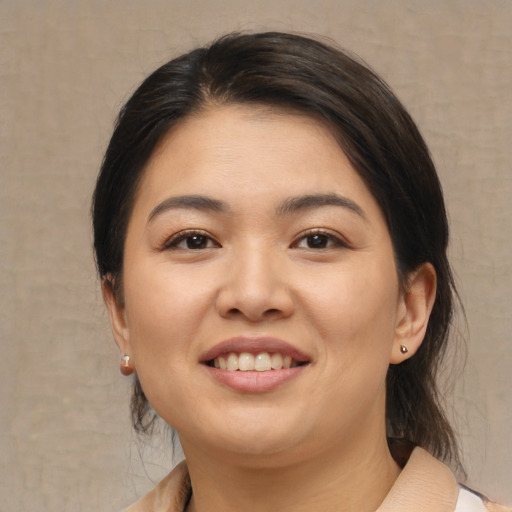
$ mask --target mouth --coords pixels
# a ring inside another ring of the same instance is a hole
[[[298,361],[291,356],[277,352],[273,353],[265,352],[254,353],[246,352],[239,353],[233,352],[228,352],[206,362],[208,366],[218,369],[230,371],[239,371],[244,372],[251,371],[264,372],[271,371],[294,368],[308,364],[308,361]]]
[[[310,365],[312,361],[310,357],[289,343],[273,338],[253,338],[241,337],[224,341],[215,346],[200,357],[200,362],[215,380],[237,391],[246,392],[260,392],[269,391],[302,374],[304,369]]]

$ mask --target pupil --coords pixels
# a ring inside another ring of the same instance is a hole
[[[307,242],[309,247],[312,248],[325,248],[327,244],[327,236],[318,234],[316,235],[312,235],[307,238]]]
[[[187,248],[190,249],[200,249],[204,247],[206,242],[204,236],[200,235],[195,235],[187,238]]]

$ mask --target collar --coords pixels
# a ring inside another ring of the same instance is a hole
[[[459,488],[454,476],[449,468],[426,451],[419,447],[415,447],[408,461],[385,499],[376,512],[409,512],[413,510],[417,512],[454,512],[458,496]]]
[[[454,512],[459,491],[457,483],[450,469],[427,452],[421,448],[416,447],[386,498],[376,512],[409,512],[413,510],[417,512]],[[183,512],[190,498],[191,492],[191,485],[186,463],[182,461],[150,492],[124,512]]]
[[[191,485],[186,462],[182,461],[162,480],[158,483],[156,487],[130,507],[123,512],[184,512],[191,495]]]

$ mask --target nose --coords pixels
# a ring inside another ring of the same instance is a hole
[[[238,318],[253,323],[287,318],[293,314],[294,308],[294,303],[285,263],[283,259],[271,254],[273,249],[262,250],[252,247],[233,255],[226,273],[226,278],[217,296],[217,309],[220,315],[225,318]]]

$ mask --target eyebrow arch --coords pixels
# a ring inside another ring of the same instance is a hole
[[[346,197],[332,193],[330,194],[312,194],[288,198],[279,205],[276,211],[278,215],[289,215],[298,211],[307,210],[319,207],[334,206],[346,208],[366,220],[368,219],[360,206]]]
[[[203,211],[224,212],[228,212],[229,208],[227,204],[222,201],[205,196],[199,195],[186,195],[182,196],[179,196],[167,198],[156,206],[151,212],[148,217],[148,223],[160,214],[166,211],[176,209],[195,209]]]

